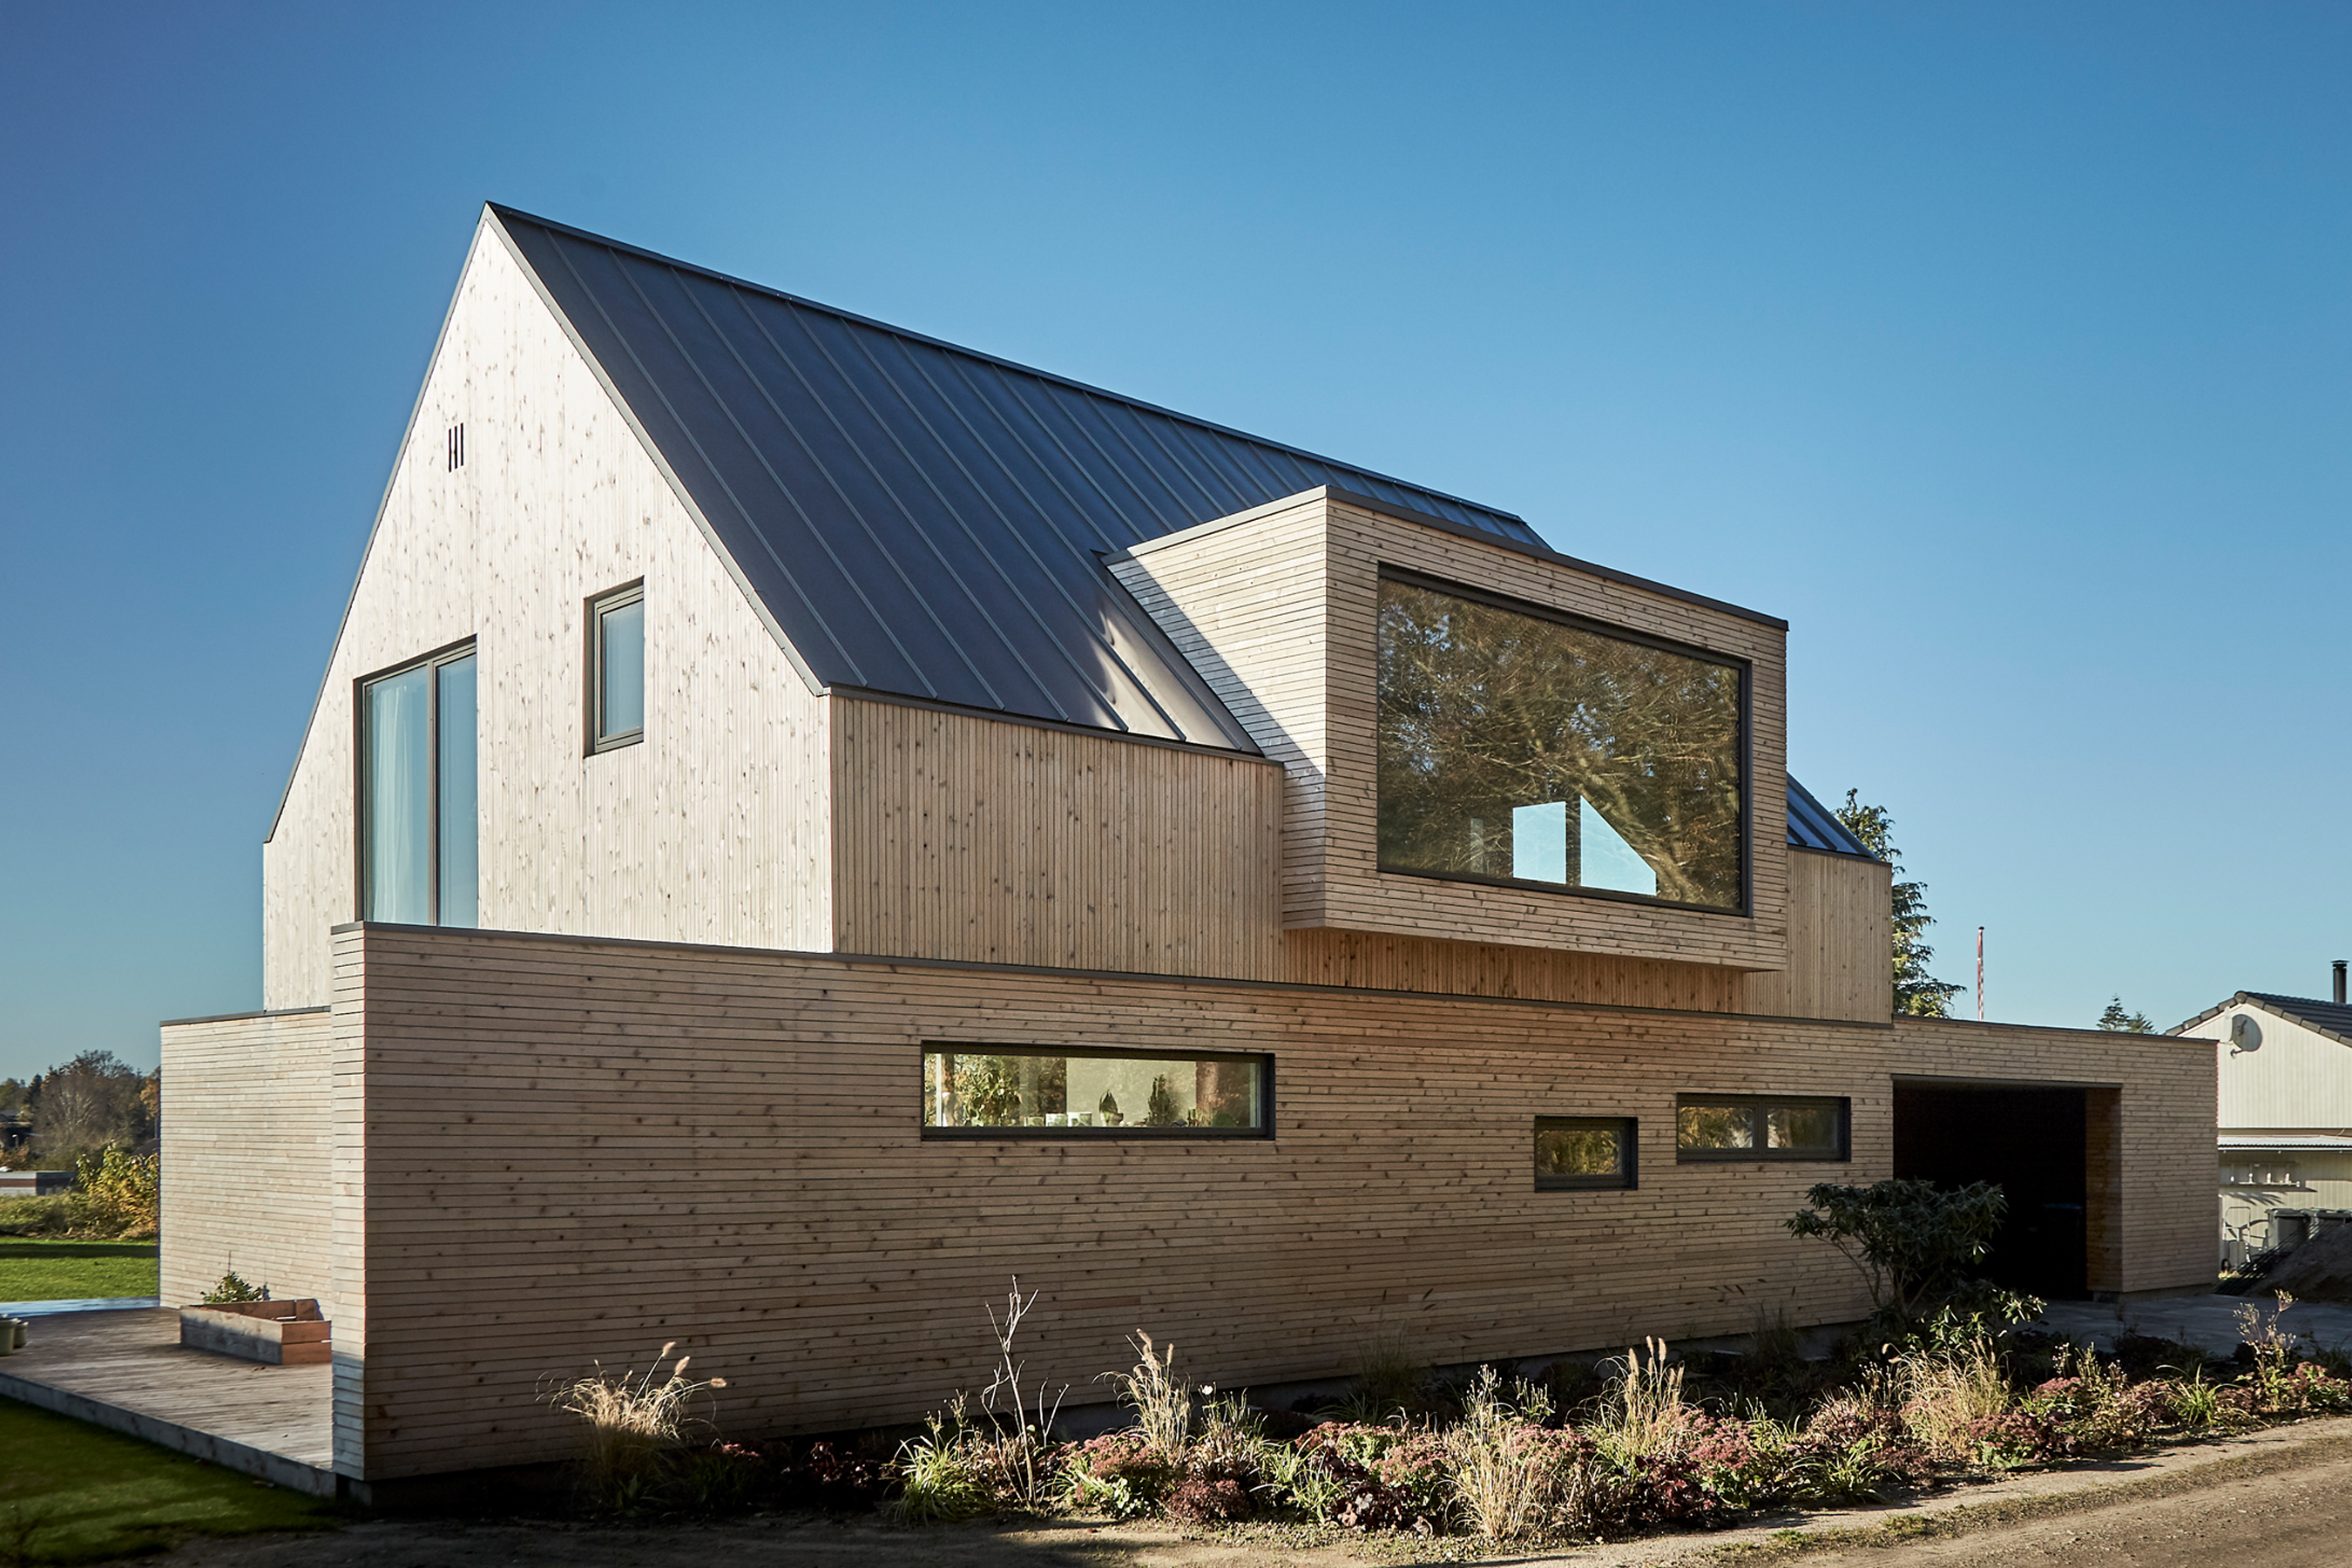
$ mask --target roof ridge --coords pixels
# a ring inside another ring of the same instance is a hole
[[[485,206],[503,221],[520,220],[554,232],[775,299],[887,334],[1042,380],[1318,464],[1355,473],[1495,517],[1534,531],[1534,526],[1519,514],[1483,502],[1177,410],[1056,373],[922,332],[498,203],[486,201]]]

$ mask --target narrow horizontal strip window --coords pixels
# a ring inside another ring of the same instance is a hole
[[[1537,1190],[1629,1189],[1636,1185],[1637,1124],[1633,1118],[1537,1117],[1534,1122],[1534,1184]]]
[[[922,1055],[921,1127],[925,1138],[1034,1138],[1055,1139],[1265,1137],[1271,1132],[1271,1060],[1265,1056],[1015,1047],[932,1045]]]
[[[1850,1155],[1850,1101],[1843,1098],[1721,1095],[1686,1095],[1676,1098],[1676,1155],[1678,1163],[1721,1161],[1845,1161]]]

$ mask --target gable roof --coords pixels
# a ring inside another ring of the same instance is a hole
[[[2165,1032],[2177,1036],[2240,1005],[2252,1004],[2343,1045],[2352,1047],[2352,1005],[2317,999],[2243,991]]]
[[[1520,518],[493,205],[494,220],[818,684],[1246,751],[1257,749],[1168,637],[1102,564],[1104,553],[1325,485],[1549,554]]]

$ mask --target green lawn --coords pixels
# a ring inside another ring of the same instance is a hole
[[[340,1519],[334,1505],[132,1438],[0,1397],[0,1562],[61,1564],[96,1562],[164,1550],[190,1535],[226,1535],[330,1528]]]
[[[154,1296],[158,1291],[158,1247],[155,1242],[106,1242],[0,1237],[0,1301],[27,1301],[92,1298]],[[0,1541],[0,1561],[5,1561],[5,1542]]]

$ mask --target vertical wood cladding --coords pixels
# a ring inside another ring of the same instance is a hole
[[[1283,772],[1257,759],[845,698],[834,698],[835,949],[844,952],[1073,968],[1266,979],[1279,977],[1281,962],[1276,884]]]
[[[829,944],[831,861],[826,809],[828,717],[664,475],[495,231],[478,232],[380,511],[264,861],[264,998],[274,1009],[323,1004],[331,992],[329,929],[355,917],[352,681],[470,637],[478,650],[479,922],[488,928],[821,949]],[[587,755],[585,600],[641,577],[646,582],[646,737],[643,743]],[[466,422],[467,461],[453,471],[446,462],[446,426]]]
[[[362,1142],[335,1232],[364,1284],[363,1337],[338,1370],[348,1461],[373,1478],[557,1457],[572,1435],[531,1397],[541,1375],[640,1359],[671,1338],[730,1383],[720,1414],[741,1435],[912,1419],[976,1377],[988,1356],[982,1306],[1017,1276],[1039,1295],[1031,1370],[1086,1389],[1139,1325],[1181,1345],[1192,1375],[1230,1386],[1336,1373],[1370,1334],[1393,1330],[1431,1360],[1457,1361],[1742,1331],[1777,1306],[1801,1322],[1858,1317],[1864,1304],[1851,1268],[1780,1228],[1808,1184],[1890,1173],[1892,1077],[1942,1070],[2120,1084],[2123,1289],[2188,1284],[2210,1270],[2210,1047],[2145,1038],[1948,1024],[1835,1024],[1301,986],[1028,973],[759,952],[377,927],[341,932],[342,998],[363,1016],[341,1122]],[[1262,1142],[922,1142],[918,1132],[919,1051],[933,1040],[1271,1051],[1278,1135]],[[1689,1090],[1849,1095],[1854,1109],[1850,1164],[1675,1164],[1673,1096]],[[1528,1162],[1532,1118],[1548,1113],[1638,1117],[1643,1184],[1634,1192],[1535,1193]]]
[[[162,1031],[163,1108],[162,1298],[168,1305],[194,1302],[231,1270],[282,1299],[330,1295],[334,1262],[327,1215],[331,1155],[330,1013],[322,1009],[165,1025]]]
[[[1283,868],[1285,925],[1539,947],[1740,969],[1780,969],[1787,954],[1784,633],[1757,622],[1510,549],[1354,507],[1320,491],[1135,548],[1112,569],[1161,625],[1262,747],[1289,769]],[[1379,570],[1387,564],[1750,661],[1748,779],[1752,865],[1750,910],[1746,917],[1380,871],[1378,865],[1376,631]]]
[[[1876,1022],[1891,1014],[1891,866],[1791,847],[1788,850],[1788,958],[1785,969],[1748,973],[1739,1010],[1757,1014]]]

